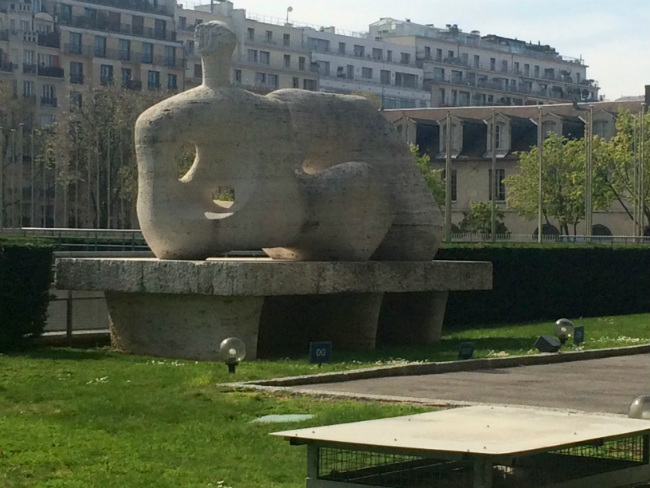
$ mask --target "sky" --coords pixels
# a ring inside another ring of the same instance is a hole
[[[615,100],[620,97],[642,95],[646,84],[650,84],[650,0],[404,0],[400,2],[392,0],[232,0],[235,8],[244,8],[250,14],[286,20],[288,6],[293,8],[288,17],[291,22],[335,27],[345,31],[366,32],[369,25],[384,16],[444,28],[446,24],[456,24],[464,32],[478,30],[483,35],[492,34],[551,45],[563,56],[578,58],[582,57],[587,65],[587,77],[598,82],[600,93],[608,100]],[[180,1],[188,7],[198,4],[198,0]]]

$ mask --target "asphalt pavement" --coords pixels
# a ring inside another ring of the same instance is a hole
[[[630,404],[637,396],[650,394],[650,353],[562,363],[487,369],[481,370],[410,376],[396,376],[309,385],[294,386],[288,389],[307,393],[340,394],[353,397],[417,402],[441,405],[488,404],[529,406],[626,415]]]

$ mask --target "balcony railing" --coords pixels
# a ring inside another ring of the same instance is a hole
[[[12,63],[8,62],[0,62],[0,71],[5,72],[13,72],[16,66]]]
[[[102,86],[109,86],[113,85],[114,81],[113,77],[111,76],[101,76],[100,78],[100,82]]]
[[[37,64],[25,63],[23,63],[23,68],[22,70],[24,74],[36,74],[37,72]]]
[[[73,84],[83,84],[84,82],[84,75],[82,74],[70,74],[70,83]]]
[[[53,107],[53,108],[57,107],[57,98],[55,97],[41,97],[41,106],[46,107]]]
[[[51,32],[47,33],[39,32],[38,37],[38,45],[46,47],[59,48],[60,46],[60,32]]]
[[[127,35],[131,35],[153,39],[176,42],[176,31],[161,30],[149,27],[145,27],[110,21],[107,16],[99,15],[95,18],[84,16],[74,16],[60,17],[59,22],[64,25],[92,30],[121,33]]]
[[[123,82],[123,86],[128,89],[131,90],[136,91],[140,91],[142,88],[142,81],[140,80],[128,80],[125,82]]]
[[[43,66],[38,66],[38,76],[45,76],[49,77],[64,78],[64,69],[60,67],[56,67],[52,66],[51,67]]]
[[[101,5],[102,7],[109,6],[126,10],[133,10],[141,12],[153,13],[161,15],[171,16],[172,14],[166,5],[160,5],[156,2],[145,0],[85,0],[89,3]]]

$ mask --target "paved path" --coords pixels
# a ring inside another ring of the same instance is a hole
[[[451,403],[462,402],[536,406],[618,414],[627,414],[628,408],[634,398],[643,394],[650,394],[650,353],[637,355],[614,357],[565,363],[415,376],[392,377],[323,384],[300,386],[292,389],[363,395],[378,395],[392,397],[403,397],[421,400],[445,400]]]

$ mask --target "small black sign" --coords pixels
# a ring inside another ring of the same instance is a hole
[[[471,359],[473,357],[474,349],[474,343],[472,342],[463,342],[460,346],[458,354],[458,359],[461,360]]]
[[[579,345],[584,342],[584,337],[585,332],[584,330],[584,326],[578,326],[574,328],[574,339],[573,341],[575,346]]]
[[[310,363],[315,364],[329,363],[332,359],[332,350],[333,350],[331,342],[310,342]]]

